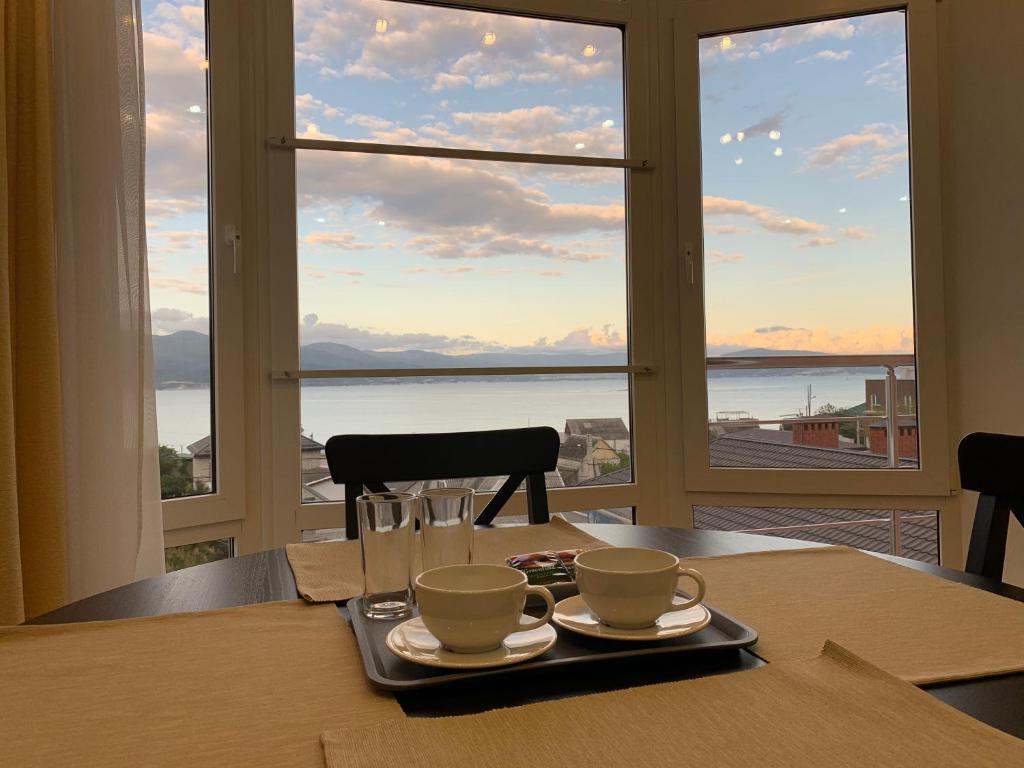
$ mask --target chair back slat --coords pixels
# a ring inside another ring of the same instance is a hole
[[[477,520],[482,524],[489,524],[523,481],[527,481],[529,519],[531,523],[549,522],[544,473],[556,470],[560,443],[558,432],[549,427],[528,428],[471,432],[396,435],[340,435],[332,437],[326,443],[325,452],[332,479],[337,484],[345,485],[346,511],[346,536],[357,538],[356,499],[364,487],[376,493],[386,489],[383,483],[503,476],[509,477]]]
[[[996,579],[1002,579],[1009,523],[1012,512],[1024,526],[1024,437],[989,433],[972,433],[962,439],[958,448],[958,460],[962,489],[979,492],[965,567],[965,572]]]

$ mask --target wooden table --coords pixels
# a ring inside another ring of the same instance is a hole
[[[283,548],[185,569],[165,576],[148,579],[82,600],[35,619],[32,623],[59,623],[114,619],[203,610],[298,598],[295,583]],[[491,680],[437,692],[399,695],[399,700],[408,714],[425,716],[463,713],[640,684],[742,670],[763,666],[764,662],[744,650],[689,662],[682,668],[665,669],[660,658],[649,662],[566,671],[560,674],[525,675],[517,690],[494,690]],[[613,545],[656,547],[684,557],[798,548],[821,545],[787,539],[726,532],[620,525],[580,525],[584,531]],[[969,715],[1020,738],[1024,738],[1024,673],[968,681],[938,684],[925,688],[932,695]],[[1024,589],[939,567],[897,557],[881,556],[899,564],[1024,602]]]

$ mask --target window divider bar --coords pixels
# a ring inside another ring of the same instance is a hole
[[[283,136],[272,136],[267,139],[268,148],[277,149],[301,149],[358,153],[396,155],[537,164],[617,168],[638,171],[653,170],[653,161],[624,158],[609,158],[567,155],[558,155],[462,149],[413,145],[400,145],[353,141],[306,139]]]
[[[655,367],[650,365],[609,365],[605,366],[536,366],[473,368],[395,369],[332,369],[310,370],[273,370],[272,375],[273,380],[286,380],[349,378],[383,378],[446,377],[557,374],[649,374],[657,372]]]

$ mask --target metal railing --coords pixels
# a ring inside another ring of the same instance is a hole
[[[818,355],[707,357],[706,364],[708,371],[717,370],[803,369],[826,368],[885,368],[885,409],[883,413],[874,413],[869,416],[833,416],[827,415],[813,416],[809,413],[802,421],[859,422],[868,419],[876,420],[884,418],[886,422],[887,450],[887,463],[890,468],[898,468],[900,460],[898,445],[898,398],[896,369],[903,367],[916,367],[916,357],[912,354],[841,355],[824,354]],[[743,419],[742,423],[755,425],[792,423],[795,419]],[[719,426],[737,421],[709,421],[709,426]]]
[[[864,526],[888,526],[890,530],[891,554],[903,556],[902,527],[905,522],[925,520],[934,520],[934,513],[909,513],[898,510],[878,510],[889,513],[887,517],[870,517],[862,519],[846,521],[836,521],[741,529],[735,532],[768,535],[775,535],[799,531],[812,532],[816,530],[849,528]]]

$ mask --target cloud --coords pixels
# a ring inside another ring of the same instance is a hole
[[[847,49],[842,51],[837,51],[826,49],[818,52],[810,56],[797,60],[797,64],[802,64],[814,61],[847,61],[853,54],[852,50]]]
[[[746,256],[740,253],[727,254],[718,250],[711,250],[706,252],[706,257],[711,265],[720,264],[736,263],[746,259]]]
[[[171,218],[189,214],[205,212],[207,208],[205,197],[199,198],[163,198],[152,196],[146,198],[146,212],[147,222],[151,222],[166,218]]]
[[[184,280],[176,278],[155,276],[150,274],[149,285],[151,289],[162,289],[192,294],[207,295],[209,290],[208,283]]]
[[[538,275],[544,277],[556,278],[564,276],[564,272],[557,270],[545,270],[538,272]]]
[[[810,248],[825,247],[834,245],[838,242],[834,238],[828,237],[814,237],[800,243],[797,247],[804,248]]]
[[[885,90],[896,92],[906,91],[906,52],[902,52],[878,64],[865,71],[865,85],[879,87]]]
[[[796,328],[779,325],[770,326],[754,329],[754,333],[761,334],[770,334],[788,331],[805,331],[808,329],[800,328]]]
[[[870,229],[864,227],[854,226],[849,226],[839,230],[840,234],[849,239],[858,240],[865,240],[873,238],[874,235]]]
[[[301,208],[339,208],[367,220],[388,222],[389,230],[412,234],[404,245],[438,259],[474,259],[523,254],[562,261],[588,262],[610,257],[625,249],[625,209],[622,202],[569,203],[553,201],[534,175],[516,175],[527,171],[502,165],[414,157],[347,155],[335,153],[305,153],[298,158],[299,199]],[[348,235],[312,233],[303,239],[308,244],[325,244],[347,249],[357,247]],[[582,238],[596,233],[608,241],[611,252]]]
[[[321,280],[327,277],[326,273],[318,270],[306,264],[302,269],[303,274],[307,277],[314,279]]]
[[[463,274],[475,271],[475,268],[471,266],[460,266],[456,267],[411,267],[402,269],[402,273],[407,274],[443,274],[448,275],[459,274]]]
[[[865,125],[858,133],[845,134],[812,149],[807,154],[803,170],[839,167],[848,167],[858,179],[868,178],[886,173],[905,163],[908,156],[906,149],[907,135],[894,125],[881,123]]]
[[[791,110],[792,106],[788,105],[787,106],[767,116],[755,123],[743,129],[742,133],[746,134],[746,138],[752,138],[762,135],[767,135],[772,131],[782,129],[785,118]]]
[[[798,46],[811,41],[826,38],[840,39],[844,40],[853,37],[856,31],[855,25],[849,19],[835,19],[820,22],[787,26],[777,30],[772,30],[771,38],[759,46],[761,52],[767,54],[774,53],[787,48]]]
[[[723,224],[705,223],[704,228],[705,232],[720,235],[740,235],[751,234],[751,229],[736,225]]]
[[[859,171],[855,174],[855,178],[860,179],[871,178],[885,174],[899,167],[904,167],[908,164],[909,154],[908,149],[885,155],[877,155],[871,158],[867,167]]]
[[[566,84],[619,77],[621,70],[621,35],[617,29],[525,17],[407,4],[387,4],[388,30],[383,34],[371,34],[383,7],[369,0],[352,0],[343,4],[314,0],[296,2],[295,23],[299,66],[317,67],[323,75],[335,77],[338,73],[375,80],[419,80],[424,88],[435,92],[462,88],[487,89],[514,82],[532,83],[545,82]],[[579,53],[587,43],[596,45],[600,52],[597,57],[585,58]],[[495,45],[483,47],[480,42],[485,33],[495,33]]]
[[[184,330],[188,330],[203,333],[209,333],[209,323],[207,317],[197,317],[192,313],[180,309],[163,307],[151,310],[151,326],[153,335],[164,335]]]
[[[149,252],[177,252],[191,250],[206,252],[208,248],[208,232],[204,230],[158,230],[150,234],[148,248]]]
[[[914,349],[913,327],[909,326],[868,326],[860,328],[833,329],[826,326],[814,328],[792,328],[785,326],[768,327],[735,334],[708,334],[708,348],[741,349],[755,347],[774,349],[795,349],[835,354],[871,354],[912,353]]]
[[[360,277],[365,275],[365,272],[359,270],[340,268],[335,268],[331,269],[331,273],[347,276]]]
[[[803,234],[823,232],[828,228],[824,225],[796,217],[786,216],[767,206],[736,199],[706,195],[703,199],[704,216],[729,215],[745,217],[750,219],[764,230],[776,233],[791,234]]]
[[[349,251],[372,249],[374,245],[367,243],[358,242],[354,233],[350,232],[317,231],[309,233],[301,240],[308,245],[332,248]]]

